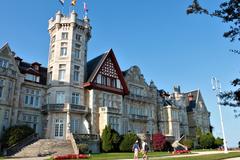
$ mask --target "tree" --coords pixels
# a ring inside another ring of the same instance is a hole
[[[111,129],[111,126],[105,126],[105,127],[102,134],[102,143],[101,147],[102,145],[102,150],[105,152],[119,151],[119,146],[121,138],[117,131],[116,131],[113,129]]]
[[[202,136],[202,132],[200,128],[198,126],[196,129],[196,137],[198,145],[200,142],[200,137]]]
[[[16,144],[22,140],[35,133],[35,131],[30,127],[26,125],[22,125],[20,126],[13,126],[7,129],[3,135],[2,138],[3,146],[5,147],[9,147],[15,144]]]
[[[230,28],[229,31],[224,32],[223,36],[226,38],[230,38],[230,41],[234,41],[236,39],[240,40],[240,20],[239,16],[240,2],[239,0],[230,0],[222,2],[219,6],[219,8],[214,11],[210,13],[207,9],[203,8],[199,3],[198,0],[193,0],[193,3],[187,7],[187,14],[193,14],[191,13],[200,14],[204,14],[219,18],[224,22],[222,23],[226,23],[230,24]]]
[[[240,140],[238,143],[238,147],[240,148]]]
[[[152,138],[153,142],[153,150],[155,151],[159,151],[163,150],[166,142],[166,138],[163,134],[159,133],[155,133],[157,134],[153,134]]]
[[[219,8],[212,12],[210,12],[199,4],[198,0],[193,0],[192,4],[188,6],[187,10],[187,14],[204,14],[208,15],[212,17],[216,17],[222,20],[223,23],[225,23],[229,24],[229,30],[225,32],[224,32],[223,36],[226,38],[230,39],[231,43],[235,40],[236,40],[240,41],[240,16],[239,12],[240,8],[240,0],[226,0],[219,5]],[[220,94],[220,97],[222,100],[221,104],[226,106],[235,107],[240,107],[240,89],[239,87],[240,83],[240,79],[236,77],[231,83],[231,85],[235,87],[235,89],[231,91],[226,91]],[[240,54],[240,50],[238,49],[232,49],[231,51],[235,53]],[[240,117],[240,113],[236,110],[234,110],[236,117]]]
[[[210,133],[206,133],[208,134],[204,134],[200,136],[200,144],[201,148],[208,149],[215,147],[214,146],[215,139],[213,135]]]
[[[219,138],[218,136],[215,140],[214,144],[214,148],[218,148],[222,146],[223,146],[223,139]]]
[[[124,136],[123,140],[120,145],[120,151],[126,152],[130,152],[132,151],[132,147],[134,143],[135,143],[138,138],[136,134],[134,133],[130,133],[132,132],[128,133]]]

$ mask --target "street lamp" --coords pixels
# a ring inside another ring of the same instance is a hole
[[[228,151],[226,141],[224,129],[224,127],[222,113],[220,101],[220,95],[218,94],[222,93],[221,88],[221,84],[219,80],[217,80],[214,76],[211,81],[212,83],[212,87],[213,91],[215,91],[216,92],[217,102],[219,108],[220,118],[221,125],[223,137],[224,149],[224,153],[228,153]]]

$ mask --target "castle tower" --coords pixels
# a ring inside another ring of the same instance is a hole
[[[69,132],[79,134],[87,133],[89,132],[87,120],[85,119],[88,109],[85,105],[83,84],[85,79],[87,55],[87,43],[91,37],[91,27],[88,18],[78,19],[78,14],[74,11],[68,16],[64,16],[59,10],[55,17],[50,19],[48,29],[50,36],[49,58],[48,63],[48,81],[47,104],[43,110],[46,114],[45,118],[46,118],[45,132],[46,138],[52,138],[67,139]]]

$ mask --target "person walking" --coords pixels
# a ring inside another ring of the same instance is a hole
[[[134,153],[134,160],[138,160],[138,154],[140,150],[138,142],[138,139],[134,144],[132,148],[132,149]]]
[[[147,155],[149,148],[148,144],[146,143],[148,142],[143,141],[142,144],[142,148],[143,160],[148,160],[148,156]]]

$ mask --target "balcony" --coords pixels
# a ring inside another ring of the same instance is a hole
[[[80,105],[70,104],[70,111],[73,112],[87,112],[88,111],[86,106]]]
[[[42,112],[67,112],[67,108],[65,108],[64,104],[48,104],[43,106],[42,107]]]
[[[109,113],[120,114],[120,109],[119,108],[107,107],[102,107],[101,106],[100,111]]]
[[[153,98],[152,97],[148,97],[140,95],[134,94],[130,94],[127,96],[125,97],[132,100],[144,102],[151,103]]]
[[[17,78],[17,72],[15,70],[8,68],[0,67],[0,74],[1,76],[5,76],[13,78]]]
[[[140,115],[133,114],[129,114],[129,118],[132,120],[145,121],[145,123],[148,119],[148,116]]]
[[[42,107],[42,112],[66,112],[68,111],[68,107],[67,106],[69,105],[63,104],[48,104],[43,106]],[[86,106],[71,104],[69,106],[69,111],[72,112],[77,112],[84,113],[88,111]]]

